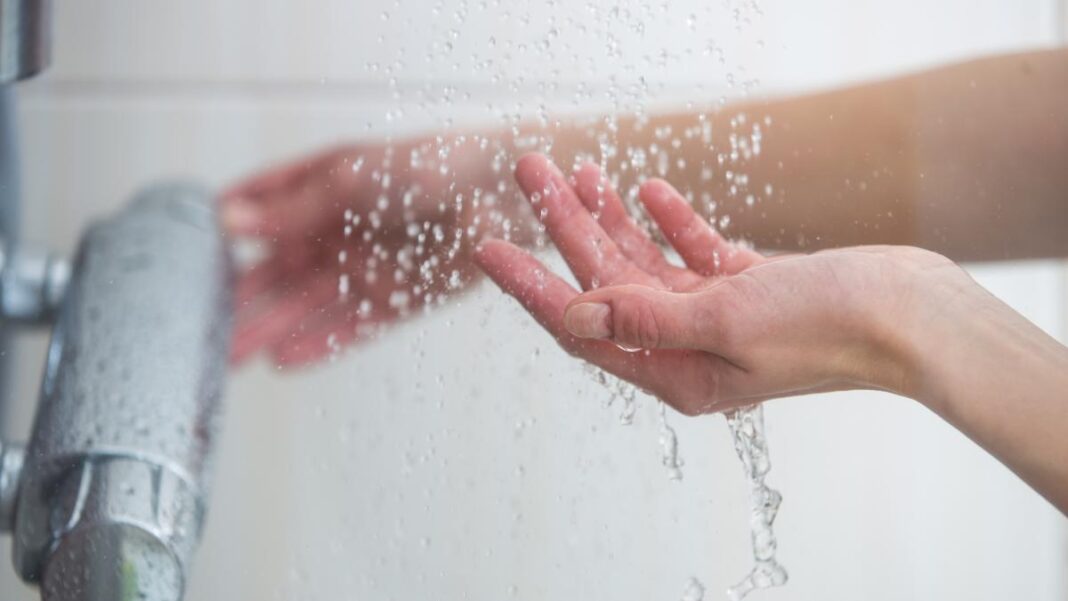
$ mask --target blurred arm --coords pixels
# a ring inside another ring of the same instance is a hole
[[[732,105],[717,112],[692,112],[623,118],[610,123],[615,132],[608,136],[603,120],[595,128],[565,124],[530,130],[552,138],[551,154],[558,164],[567,165],[582,157],[601,162],[609,172],[623,174],[617,186],[624,192],[639,182],[629,149],[641,149],[648,173],[670,178],[707,215],[730,219],[720,224],[728,235],[749,239],[759,247],[800,250],[875,243],[915,245],[933,250],[960,261],[1068,256],[1068,67],[1068,49],[1061,49],[987,58],[884,81],[812,95]],[[653,146],[666,155],[667,172],[658,171]],[[613,157],[603,158],[605,139],[620,151]],[[758,129],[760,152],[755,155],[754,132]]]

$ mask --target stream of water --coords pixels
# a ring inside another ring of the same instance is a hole
[[[781,494],[767,485],[765,479],[771,467],[764,427],[763,405],[755,405],[736,410],[726,416],[735,449],[742,464],[750,490],[751,508],[750,518],[751,540],[754,563],[752,570],[739,582],[728,589],[726,594],[731,601],[739,601],[755,590],[786,584],[789,575],[776,559],[777,541],[772,527],[782,499]]]

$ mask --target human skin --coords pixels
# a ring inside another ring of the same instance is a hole
[[[640,189],[641,202],[686,266],[674,266],[630,215],[595,165],[582,166],[570,181],[545,157],[531,154],[518,161],[515,178],[584,292],[575,289],[522,248],[507,242],[489,239],[478,246],[474,260],[505,291],[515,297],[565,350],[645,389],[687,415],[725,411],[779,397],[857,388],[886,390],[921,402],[993,454],[1058,508],[1068,514],[1068,366],[1068,350],[983,289],[952,261],[933,252],[905,246],[860,246],[769,258],[726,241],[700,217],[682,195],[663,180],[649,180]]]
[[[519,132],[487,130],[383,143],[345,145],[257,174],[222,195],[223,219],[232,235],[259,239],[268,257],[239,279],[239,321],[233,344],[235,363],[264,352],[279,367],[311,363],[342,345],[371,337],[377,329],[462,291],[473,279],[472,249],[487,233],[525,245],[535,238],[531,213],[516,197],[510,170],[520,152],[518,140],[534,136],[551,145],[554,161],[569,166],[585,157],[601,162],[625,196],[653,171],[652,146],[668,157],[666,174],[702,215],[730,225],[722,233],[766,249],[806,251],[860,244],[914,245],[936,251],[958,261],[1068,256],[1068,168],[1068,110],[1068,50],[1061,49],[982,59],[916,74],[824,93],[733,104],[723,109],[597,119],[592,124],[564,121],[529,125]],[[648,165],[640,169],[626,150],[643,149]],[[751,152],[755,127],[761,127],[760,153]],[[600,154],[605,141],[620,151],[614,158]],[[359,219],[345,236],[346,210]],[[348,278],[350,293],[338,294],[341,279]]]
[[[548,230],[588,291],[581,296],[518,247],[499,241],[475,244],[488,234],[527,245],[535,236],[533,212],[513,199],[510,169],[520,154],[510,133],[489,131],[377,144],[345,145],[255,176],[223,194],[223,218],[231,234],[260,239],[268,258],[240,278],[235,362],[264,351],[281,367],[315,361],[340,345],[370,337],[376,329],[461,291],[473,279],[475,259],[503,287],[518,297],[566,349],[644,387],[688,414],[723,410],[775,397],[849,388],[879,388],[918,400],[982,445],[1062,510],[1068,509],[1067,361],[1065,348],[987,293],[944,256],[916,248],[840,246],[873,243],[922,246],[959,260],[1068,256],[1068,110],[1068,49],[986,59],[823,94],[739,104],[720,111],[619,118],[609,124],[617,148],[649,148],[666,128],[678,135],[668,174],[687,198],[683,203],[664,182],[645,183],[639,196],[689,267],[669,267],[655,244],[612,202],[599,209],[593,228],[574,202],[564,206],[584,223],[586,239],[565,222]],[[568,166],[583,156],[595,158],[606,128],[552,123],[526,129],[552,139],[553,159]],[[691,206],[705,217],[732,218],[727,235],[770,248],[816,254],[768,258],[730,243],[693,216]],[[749,124],[766,122],[759,154],[730,156],[730,138],[742,113]],[[619,189],[631,190],[648,174],[618,157],[603,160]],[[618,249],[614,263],[594,265],[581,259],[592,239]],[[409,157],[437,156],[444,148],[450,160],[419,169]],[[748,174],[748,188],[731,193],[727,172]],[[540,159],[538,176],[519,174],[531,191],[551,169]],[[770,184],[773,192],[749,207],[745,196]],[[587,166],[578,175],[577,195],[595,177]],[[713,139],[685,134],[708,121]],[[340,295],[340,277],[350,277],[351,291]],[[706,193],[718,203],[714,211],[702,198]],[[616,343],[644,350],[622,352]],[[718,252],[720,265],[706,264]]]

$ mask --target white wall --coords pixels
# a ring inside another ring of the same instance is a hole
[[[262,363],[235,375],[209,527],[191,586],[190,599],[500,599],[642,599],[678,597],[690,576],[705,582],[711,600],[748,569],[745,490],[721,418],[670,419],[679,432],[685,479],[669,483],[660,464],[654,404],[646,398],[634,426],[620,426],[605,393],[516,307],[488,286],[430,320],[409,324],[384,341],[312,370],[282,376]],[[260,165],[337,140],[486,118],[485,103],[528,111],[543,103],[574,111],[569,93],[577,82],[648,79],[655,100],[739,93],[725,87],[727,74],[760,80],[755,92],[814,87],[872,77],[981,53],[1052,43],[1060,30],[1053,0],[762,1],[762,17],[734,0],[674,2],[669,11],[628,1],[611,29],[591,21],[585,3],[470,1],[465,24],[452,24],[461,2],[230,0],[56,2],[56,66],[22,90],[29,234],[69,250],[87,219],[124,201],[138,185],[178,173],[218,186]],[[777,401],[766,408],[774,468],[770,480],[786,495],[779,520],[781,559],[793,576],[788,588],[760,595],[769,599],[1064,599],[1068,564],[1064,519],[990,457],[914,403],[878,393],[851,393]],[[1055,264],[1034,263],[975,269],[981,281],[1048,331],[1064,334],[1065,282]],[[455,104],[422,109],[407,101],[423,85],[435,90],[452,83],[462,91]],[[385,115],[394,105],[386,77],[366,64],[388,65],[402,55],[396,73],[406,118],[387,125]],[[25,371],[21,398],[33,398],[42,342],[37,339],[19,356]],[[0,569],[0,597],[31,599],[7,571]],[[726,65],[708,61],[701,53],[710,37],[725,50]],[[462,32],[449,55],[425,59],[428,49],[441,50],[453,27]],[[509,58],[488,47],[489,36],[514,43]],[[555,25],[551,57],[537,46]],[[608,34],[618,36],[620,56],[607,56]],[[735,30],[732,8],[754,22]],[[662,68],[646,63],[662,51],[669,55]],[[472,66],[493,55],[498,63],[487,70]],[[545,89],[545,80],[564,81],[559,91]]]

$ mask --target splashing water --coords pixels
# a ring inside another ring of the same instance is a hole
[[[696,578],[690,578],[679,601],[704,601],[705,586]]]
[[[667,471],[668,479],[676,481],[682,480],[682,473],[681,469],[683,462],[679,454],[678,447],[678,440],[676,432],[667,422],[666,405],[663,401],[659,401],[660,431],[659,440],[661,447],[662,454],[661,461]]]
[[[750,520],[752,549],[755,565],[745,578],[727,590],[729,601],[739,601],[755,590],[784,585],[788,578],[787,572],[776,560],[777,541],[772,527],[782,498],[780,493],[768,487],[764,481],[770,468],[770,462],[764,430],[763,405],[755,405],[739,409],[727,415],[727,420],[735,448],[741,462],[750,486],[751,510]]]
[[[751,510],[750,517],[751,539],[754,566],[744,579],[727,589],[728,601],[742,601],[751,591],[785,585],[789,573],[776,561],[777,542],[773,526],[782,498],[781,494],[767,485],[765,479],[771,467],[764,425],[763,405],[754,405],[736,410],[726,416],[735,450],[742,464],[750,489]],[[666,404],[659,400],[661,461],[670,480],[681,480],[683,462],[679,454],[677,434],[667,421]],[[622,425],[630,425],[634,413],[636,388],[625,381],[615,377],[587,363],[586,367],[598,383],[613,393],[606,405],[611,406],[617,398],[623,398],[625,403],[624,412],[620,417]],[[695,578],[690,578],[684,591],[681,601],[703,601],[705,586]]]
[[[742,114],[715,126],[726,135],[713,138],[713,117],[728,99],[702,83],[687,88],[687,106],[698,115],[688,127],[656,127],[655,140],[631,145],[621,127],[649,128],[647,111],[656,103],[679,100],[660,75],[705,56],[703,78],[710,81],[718,74],[743,97],[759,83],[744,64],[742,31],[763,14],[756,0],[721,0],[691,12],[668,11],[668,3],[594,0],[570,5],[550,0],[554,16],[545,24],[505,1],[437,0],[422,20],[395,0],[389,10],[373,12],[379,45],[411,28],[417,29],[426,47],[405,44],[393,57],[381,57],[365,65],[370,80],[384,85],[392,102],[382,115],[366,123],[366,136],[385,139],[385,150],[357,154],[340,166],[372,193],[345,212],[336,264],[338,298],[358,319],[353,331],[326,337],[331,360],[336,358],[345,342],[377,331],[383,315],[400,318],[444,305],[467,288],[472,279],[453,265],[464,246],[487,234],[541,250],[550,241],[542,224],[529,224],[507,209],[516,195],[511,176],[515,159],[523,152],[555,150],[556,113],[601,106],[605,117],[569,117],[583,148],[573,156],[574,163],[594,162],[608,175],[637,222],[648,230],[654,226],[637,201],[637,183],[653,175],[690,182],[684,148],[698,143],[709,159],[700,163],[701,184],[682,191],[723,231],[731,227],[731,207],[743,202],[745,211],[779,191],[746,175],[746,161],[759,156],[771,122]],[[774,560],[775,541],[770,528],[781,497],[762,484],[768,462],[759,407],[755,416],[741,412],[729,418],[736,446],[753,490],[753,552],[758,564],[744,581],[731,589],[731,599],[740,599],[752,590],[785,582],[786,574]],[[608,391],[607,407],[622,425],[633,424],[640,400],[638,387],[587,365],[596,381]],[[658,452],[668,479],[681,480],[680,441],[659,404]],[[457,134],[454,119],[469,107],[484,107],[496,135]],[[668,24],[676,34],[655,53],[640,44],[627,43],[628,36],[652,38],[645,30]],[[566,60],[579,68],[582,85],[567,84],[555,69],[527,69],[528,64],[549,65]],[[486,40],[464,40],[479,29],[466,21],[479,13],[491,13],[497,27]],[[401,136],[422,122],[433,123],[436,136],[412,147]],[[682,592],[681,601],[704,601],[706,589],[700,580],[691,577]],[[585,53],[567,43],[568,27],[580,30],[583,39],[599,40]],[[418,62],[432,72],[456,74],[428,84],[411,66]],[[411,347],[416,360],[411,373],[420,373],[427,354],[420,338]],[[464,175],[481,166],[487,174],[473,189],[464,185]],[[735,32],[712,35],[710,23],[730,21]],[[426,182],[452,180],[446,195]],[[515,422],[516,438],[531,426],[533,419]],[[470,90],[454,82],[469,77],[481,83]],[[440,200],[431,216],[425,196]],[[412,378],[418,395],[424,379]],[[491,95],[477,92],[486,81]],[[515,597],[519,588],[510,586],[507,595]],[[566,162],[567,153],[553,157]]]
[[[585,368],[595,381],[609,391],[610,395],[604,406],[611,407],[618,400],[622,400],[623,404],[619,416],[620,425],[628,426],[632,424],[637,407],[638,388],[625,380],[618,378],[591,364],[585,364]],[[658,399],[659,432],[658,439],[661,452],[661,461],[668,479],[674,481],[681,481],[683,477],[682,470],[684,463],[679,452],[678,436],[674,428],[667,422],[667,405]]]
[[[612,375],[591,364],[586,363],[584,367],[587,373],[591,374],[595,381],[609,391],[610,395],[605,403],[605,407],[612,407],[617,400],[622,400],[622,407],[619,414],[619,422],[626,427],[632,424],[637,407],[637,388],[628,382]]]

